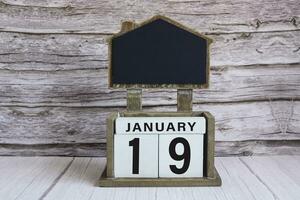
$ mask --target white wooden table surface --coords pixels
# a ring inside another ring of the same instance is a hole
[[[152,199],[172,200],[183,199],[189,199],[194,200],[203,199],[207,200],[216,199],[234,199],[238,200],[253,199],[270,200],[274,199],[291,200],[300,200],[300,156],[275,156],[271,157],[230,157],[216,158],[216,166],[222,178],[223,183],[222,187],[205,187],[143,188],[100,188],[95,185],[105,165],[105,158],[73,157],[0,157],[0,199],[28,199],[32,200],[37,199],[68,199],[73,200],[78,199],[83,200],[88,199],[114,199],[127,200],[139,199],[143,200]]]

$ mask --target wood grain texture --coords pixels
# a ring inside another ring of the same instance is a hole
[[[59,199],[89,200],[96,199],[127,199],[166,200],[170,199],[174,200],[197,199],[222,200],[238,200],[242,199],[253,200],[264,200],[268,199],[285,200],[291,200],[298,199],[300,194],[300,190],[299,174],[297,170],[300,166],[300,156],[273,156],[271,157],[262,156],[258,157],[236,157],[216,158],[216,166],[222,178],[223,183],[222,187],[190,187],[134,188],[130,187],[116,188],[107,188],[95,187],[101,173],[105,169],[105,158],[66,158],[50,157],[42,158],[36,157],[18,158],[0,158],[0,167],[9,166],[1,175],[0,184],[4,190],[1,190],[0,197],[6,199],[14,199],[18,197],[21,199],[48,199],[46,200]],[[26,168],[19,168],[21,162]]]
[[[270,155],[274,156],[279,155],[299,155],[300,153],[300,141],[298,140],[248,140],[246,141],[236,141],[216,142],[216,156],[249,156],[258,155],[262,156],[263,155]]]
[[[50,144],[46,143],[36,144],[16,144],[10,143],[0,144],[0,155],[3,156],[74,156],[74,155],[78,156],[82,156],[105,157],[106,155],[106,143],[78,143],[80,142],[72,143],[63,143],[58,143]]]
[[[66,155],[105,156],[105,144],[106,118],[110,112],[126,109],[126,91],[121,89],[117,90],[109,90],[107,76],[108,54],[107,39],[121,29],[121,20],[134,20],[139,23],[156,14],[165,15],[214,39],[211,51],[211,68],[210,89],[194,90],[194,111],[210,111],[216,118],[216,155],[299,154],[300,116],[300,35],[299,24],[300,8],[296,0],[239,1],[189,1],[181,0],[159,1],[103,1],[93,0],[89,1],[73,0],[69,1],[1,0],[0,6],[0,155]],[[144,90],[142,102],[145,109],[151,111],[176,111],[176,90]]]
[[[0,126],[1,132],[1,142],[8,144],[23,145],[16,149],[11,146],[3,146],[3,150],[2,155],[7,155],[10,148],[13,155],[22,155],[21,147],[25,149],[30,153],[37,153],[34,155],[43,155],[47,154],[47,149],[42,149],[42,144],[49,149],[48,154],[52,155],[56,153],[60,155],[104,155],[104,147],[99,149],[95,143],[104,143],[106,130],[106,118],[111,111],[117,111],[121,108],[75,107],[39,107],[33,108],[15,107],[1,107],[1,114],[0,118],[2,122]],[[193,109],[199,111],[204,110],[209,111],[216,117],[216,125],[217,155],[234,155],[263,154],[265,148],[265,153],[272,154],[276,152],[280,154],[297,154],[299,146],[299,102],[287,101],[269,102],[229,103],[224,106],[224,104],[195,104]],[[278,144],[276,145],[288,150],[282,150],[282,153],[277,151],[272,152],[268,142],[270,140],[292,140],[292,143]],[[176,111],[176,106],[159,106],[157,107],[146,107],[145,111]],[[252,125],[257,123],[257,127]],[[64,144],[66,149],[64,154]],[[54,149],[57,144],[57,150]],[[259,149],[255,150],[258,145]]]
[[[0,155],[3,156],[72,156],[74,155],[79,156],[106,157],[106,143],[80,143],[67,143],[45,144],[0,144]],[[274,156],[279,155],[300,155],[300,140],[287,140],[283,141],[279,140],[247,140],[245,141],[216,141],[216,151],[215,156],[221,157],[236,156],[257,156],[270,155]]]
[[[1,157],[0,162],[1,172],[0,185],[1,183],[0,199],[39,199],[43,194],[46,191],[50,188],[52,184],[68,165],[71,162],[72,158],[43,157]]]
[[[96,184],[101,174],[105,167],[105,158],[76,158],[68,170],[54,186],[44,197],[44,199],[76,199],[81,200],[85,199],[89,200],[94,190],[99,189]],[[109,199],[109,196],[104,199]]]
[[[255,159],[251,158],[241,158],[241,160],[245,165],[254,175],[260,179],[262,183],[266,185],[272,193],[275,199],[300,199],[300,193],[296,192],[300,190],[300,184],[298,176],[293,176],[294,173],[290,171],[298,171],[299,165],[299,161],[298,157],[291,157],[289,161],[285,164],[286,158],[274,157],[276,158],[269,157],[259,158]],[[290,162],[292,162],[296,165],[290,165]],[[298,161],[297,163],[294,161]]]
[[[67,33],[78,34],[85,33],[104,34],[118,32],[121,20],[135,20],[138,22],[146,20],[156,14],[161,14],[166,15],[188,26],[204,32],[222,33],[241,32],[276,31],[289,30],[287,31],[299,30],[299,17],[300,9],[296,0],[291,0],[287,1],[283,0],[278,1],[274,0],[260,1],[243,0],[233,1],[220,1],[212,2],[208,0],[200,1],[188,1],[182,0],[158,1],[160,0],[148,1],[144,0],[138,1],[132,1],[128,0],[120,1],[115,0],[111,1],[102,1],[94,0],[86,2],[81,0],[76,0],[50,1],[39,2],[32,0],[3,0],[0,5],[1,21],[0,26],[2,31],[36,33]]]
[[[105,141],[106,123],[106,119],[111,111],[117,111],[121,109],[117,108],[102,108],[92,107],[88,108],[78,107],[73,108],[65,107],[39,107],[33,108],[15,107],[1,107],[1,113],[0,118],[2,122],[0,126],[1,130],[1,143],[35,144],[46,143],[50,144],[57,143],[74,143],[78,142],[85,143],[97,143]],[[300,115],[299,108],[299,102],[281,101],[277,102],[262,102],[240,103],[219,104],[200,104],[194,105],[194,111],[209,111],[216,117],[216,141],[233,141],[257,139],[265,140],[270,139],[299,139],[299,120]],[[175,111],[176,107],[159,106],[157,107],[147,107],[144,111]]]
[[[0,32],[0,42],[1,46],[0,53],[1,57],[0,64],[0,69],[38,70],[47,71],[60,70],[83,69],[89,68],[96,69],[107,67],[108,51],[108,44],[106,40],[112,35],[104,35],[84,34],[80,35],[60,34],[59,35],[51,34],[41,35]],[[209,35],[214,41],[211,45],[211,56],[210,65],[215,67],[222,66],[233,66],[263,64],[291,64],[300,62],[299,39],[300,35],[300,31],[265,32],[259,33],[240,33],[213,35]]]
[[[108,89],[107,82],[107,69],[90,70],[73,70],[53,71],[49,72],[39,71],[0,70],[0,105],[5,106],[53,106],[88,107],[92,106],[105,107],[126,106],[126,91],[121,89],[113,90]],[[210,89],[194,90],[193,99],[193,103],[215,103],[230,102],[253,101],[286,100],[299,100],[300,96],[300,64],[295,65],[252,66],[234,67],[225,67],[218,69],[212,68],[211,75]],[[170,90],[163,89],[159,90],[143,90],[143,106],[156,105],[172,105],[176,104],[176,90]]]

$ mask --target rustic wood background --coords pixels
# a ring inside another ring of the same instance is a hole
[[[126,92],[122,90],[109,90],[107,82],[107,38],[119,31],[122,20],[134,20],[139,23],[157,14],[165,15],[214,39],[211,51],[211,80],[210,89],[194,91],[194,110],[209,110],[216,118],[216,145],[217,155],[288,154],[300,154],[300,6],[298,0],[235,0],[200,0],[151,1],[147,0],[112,0],[108,1],[94,0],[87,1],[79,0],[42,1],[34,0],[0,0],[0,155],[60,155],[101,156],[105,155],[105,119],[111,111],[125,110],[126,100]],[[176,111],[176,90],[145,90],[143,104],[145,109],[155,111]]]

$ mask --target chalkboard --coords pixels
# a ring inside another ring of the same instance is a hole
[[[193,88],[204,87],[208,84],[208,47],[209,43],[207,39],[176,25],[169,21],[162,18],[157,19],[143,25],[131,31],[112,38],[111,42],[110,75],[110,86],[118,85],[129,86],[138,85],[141,87],[161,87],[178,86],[177,89],[186,85],[193,85]]]

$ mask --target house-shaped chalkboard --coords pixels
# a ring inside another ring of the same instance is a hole
[[[164,16],[156,16],[141,24],[135,25],[128,30],[122,31],[112,37],[110,41],[109,60],[109,86],[115,88],[181,88],[207,88],[209,81],[209,46],[211,39],[184,26]]]

